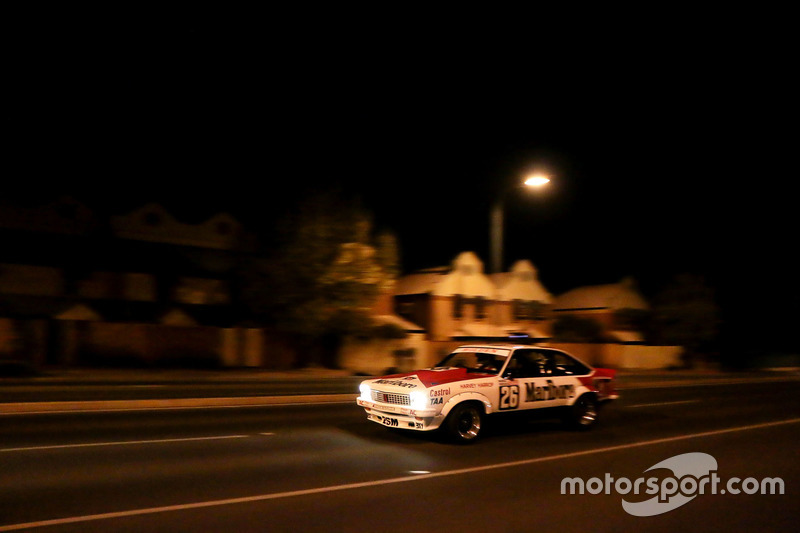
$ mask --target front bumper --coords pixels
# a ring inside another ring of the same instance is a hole
[[[443,418],[434,410],[416,410],[403,406],[382,403],[365,400],[359,397],[357,400],[357,404],[365,409],[367,415],[367,419],[374,422],[388,427],[420,431],[427,431],[437,429],[441,424]]]

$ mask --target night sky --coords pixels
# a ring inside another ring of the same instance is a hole
[[[547,289],[556,294],[579,285],[614,282],[631,275],[651,295],[678,273],[702,274],[719,295],[731,327],[747,329],[752,341],[768,330],[784,335],[797,321],[798,287],[796,280],[797,218],[792,207],[797,165],[789,159],[796,149],[783,127],[797,111],[786,104],[792,91],[782,51],[787,39],[780,29],[755,39],[705,13],[688,22],[678,15],[671,23],[609,26],[543,13],[538,18],[484,17],[482,13],[368,13],[368,21],[341,10],[310,14],[263,13],[258,16],[214,12],[130,18],[116,14],[103,22],[71,13],[69,18],[26,18],[10,36],[6,82],[15,96],[7,100],[8,164],[3,177],[3,202],[28,202],[69,193],[101,211],[124,212],[150,201],[160,202],[185,221],[198,221],[225,210],[255,230],[269,232],[277,215],[308,192],[333,186],[358,198],[374,216],[375,226],[398,235],[404,271],[447,264],[461,251],[473,250],[488,264],[488,218],[491,199],[535,168],[549,172],[552,186],[534,194],[514,190],[506,194],[506,266],[523,257],[534,262]]]

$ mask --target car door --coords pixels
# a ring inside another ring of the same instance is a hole
[[[518,408],[522,410],[563,406],[569,404],[575,393],[574,378],[564,373],[556,364],[555,353],[549,350],[535,349],[522,349],[516,351],[512,360],[509,364],[506,374],[510,379],[507,384],[500,386],[500,407],[503,411],[503,386],[508,387],[506,394],[509,407],[515,400]]]

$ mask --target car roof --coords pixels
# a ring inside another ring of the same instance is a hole
[[[544,348],[544,347],[525,344],[499,343],[471,343],[458,346],[457,348],[488,348],[495,349],[500,348],[513,350],[527,348]]]
[[[587,367],[594,370],[594,366],[585,362],[584,360],[570,353],[564,351],[558,348],[529,344],[497,343],[476,343],[474,344],[464,344],[457,347],[458,348],[477,348],[475,349],[487,348],[498,349],[496,348],[507,349],[514,351],[520,349],[530,349],[545,350],[563,353]]]

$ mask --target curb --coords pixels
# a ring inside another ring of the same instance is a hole
[[[254,407],[278,405],[340,403],[352,401],[355,405],[356,394],[334,394],[246,397],[200,398],[161,399],[139,400],[77,401],[30,402],[26,403],[0,403],[0,416],[6,415],[69,412],[93,412],[162,409],[228,408],[241,407]]]

